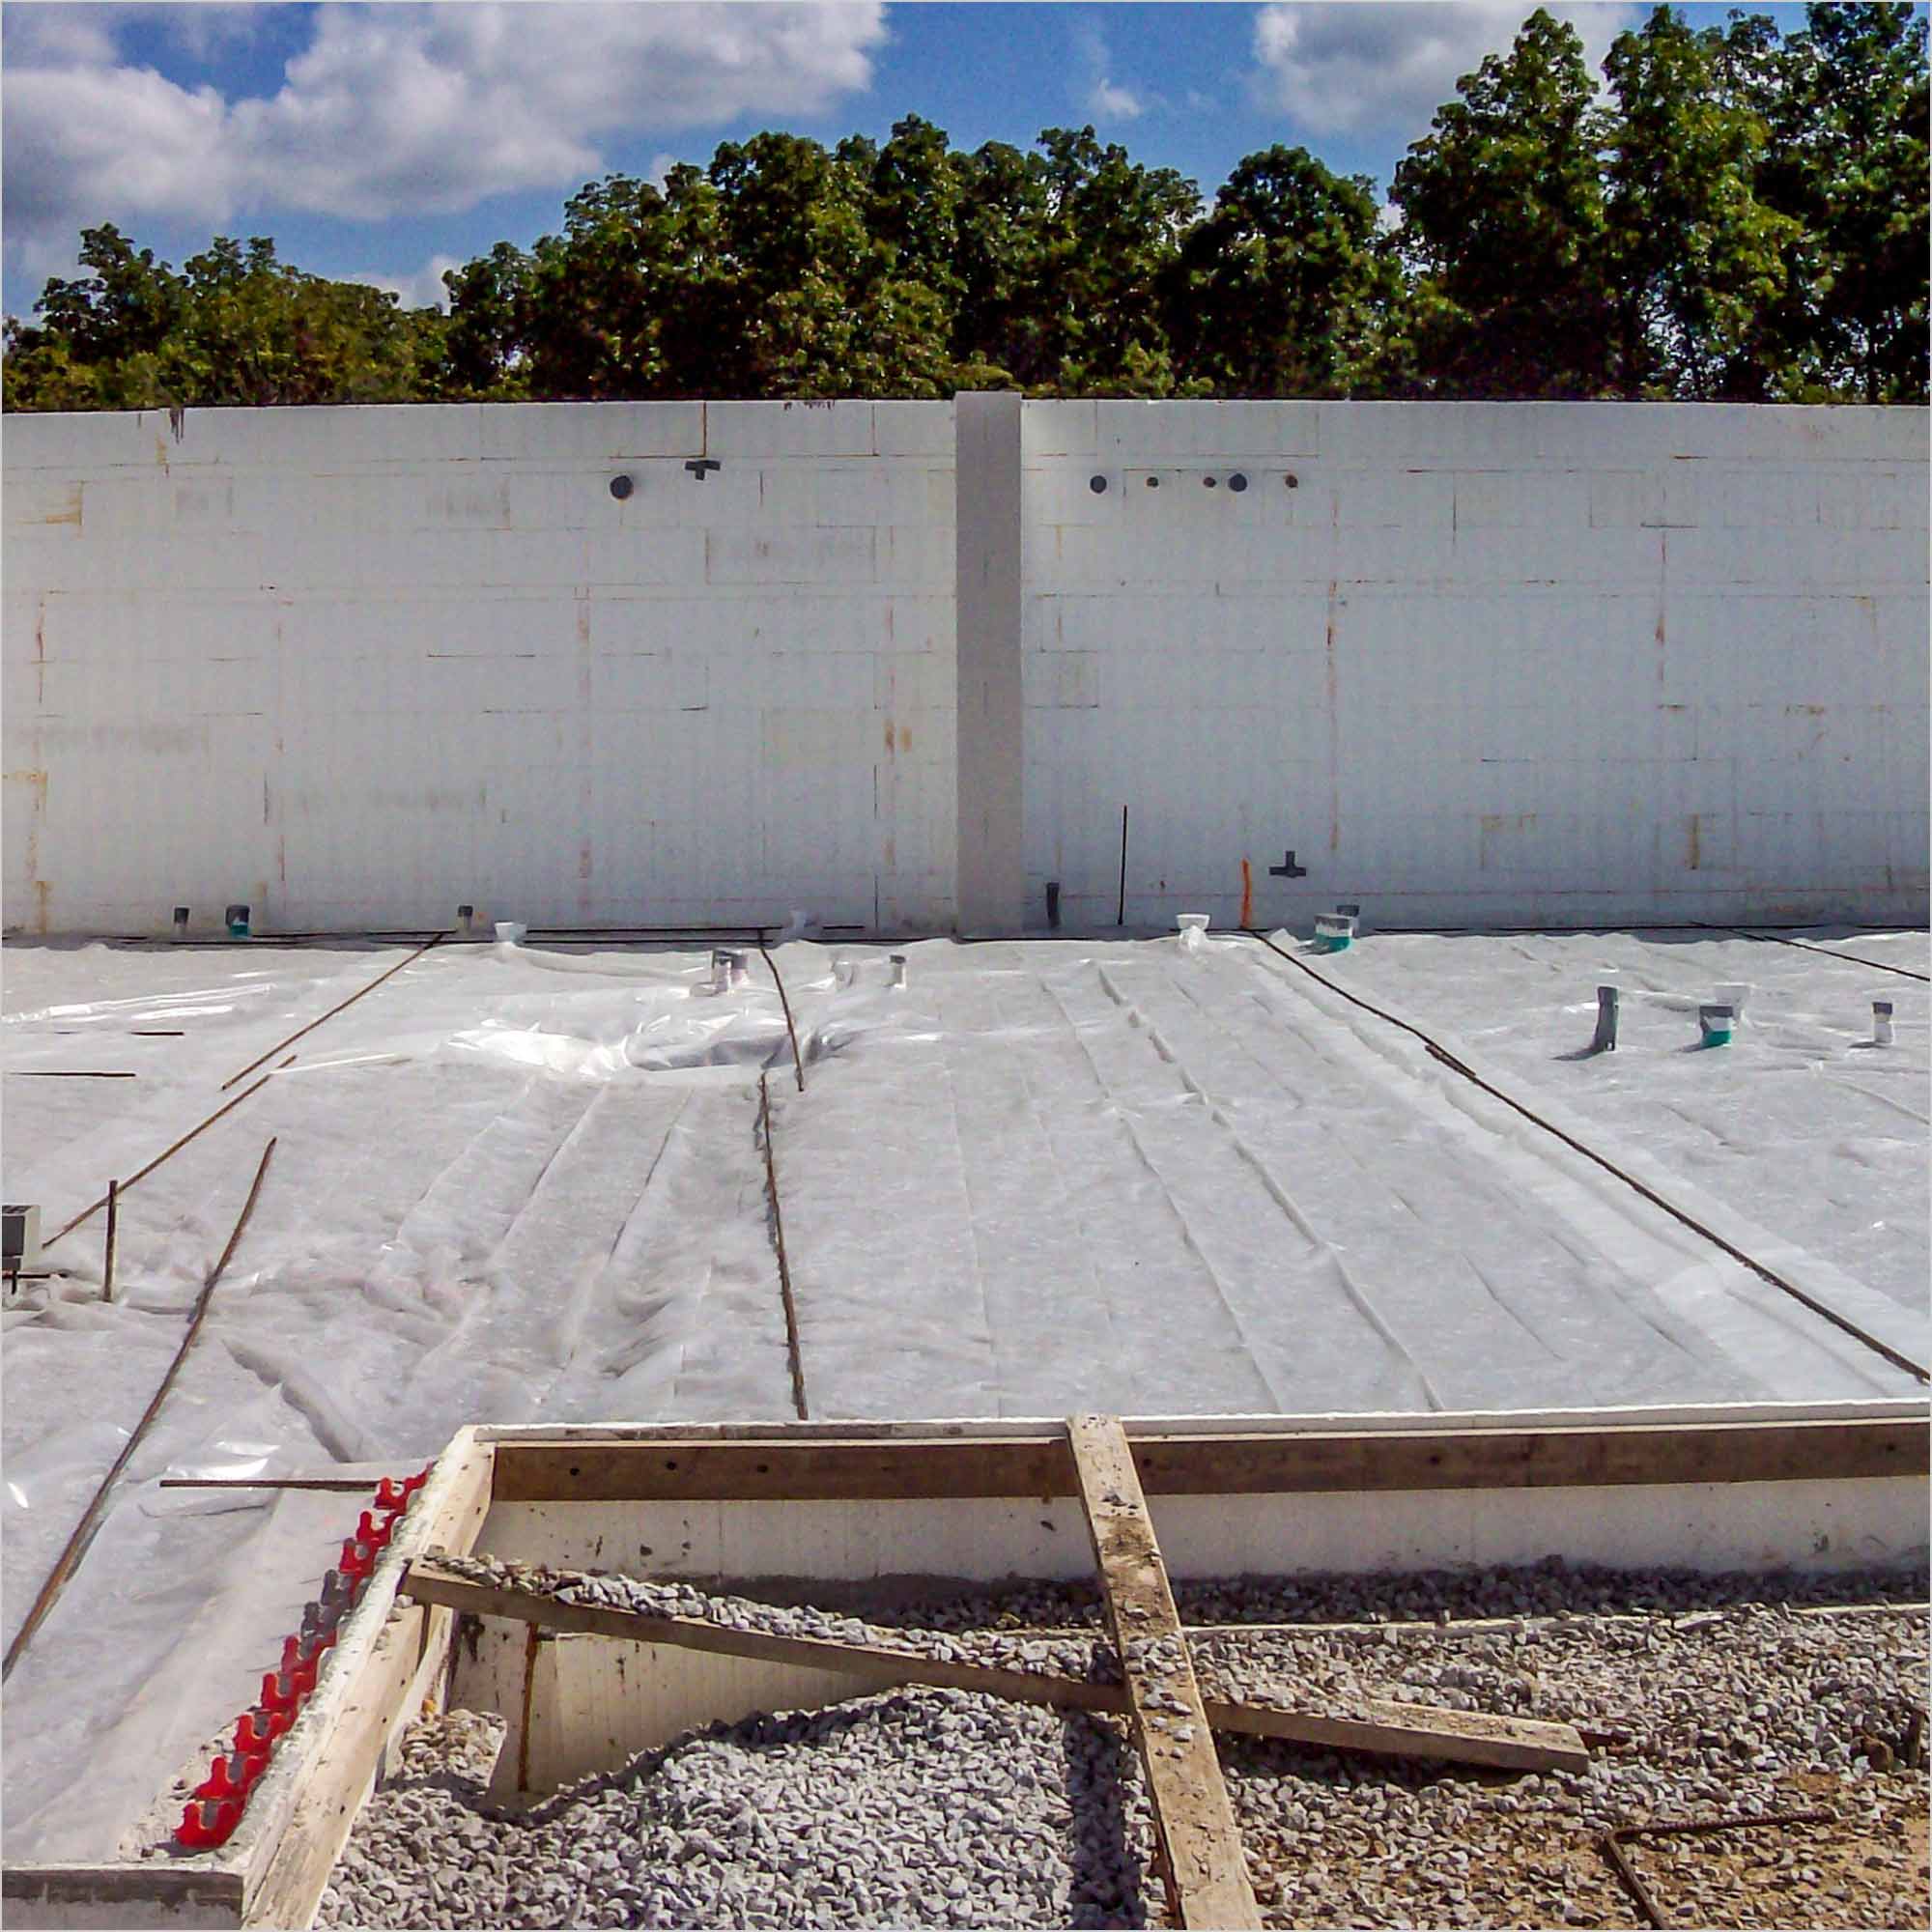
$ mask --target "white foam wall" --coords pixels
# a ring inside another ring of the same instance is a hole
[[[1068,923],[1111,923],[1117,914],[1122,807],[1129,808],[1126,921],[1163,923],[1181,908],[1235,918],[1249,859],[1257,922],[1286,921],[1359,898],[1380,923],[1818,918],[1923,919],[1927,884],[1926,412],[1690,406],[1072,402],[1029,404],[1025,418],[1026,897],[1037,920],[1046,880],[1059,879]],[[1306,878],[1270,878],[1291,847]]]
[[[828,922],[932,927],[950,921],[953,877],[952,412],[950,404],[647,404],[188,412],[175,434],[165,413],[9,418],[6,428],[6,919],[33,930],[165,931],[175,902],[208,926],[230,899],[250,901],[258,930],[449,925],[457,904],[547,925],[780,923],[797,906]],[[698,481],[684,464],[708,455],[721,466]],[[620,470],[637,482],[622,503],[608,489]]]
[[[770,923],[804,905],[828,922],[945,930],[956,913],[954,419],[951,404],[672,404],[253,411],[8,418],[5,430],[5,919],[27,931],[159,931],[182,901],[204,929],[244,898],[260,930],[448,925],[458,903],[541,924]],[[1130,808],[1127,921],[1163,924],[1183,908],[1234,919],[1248,859],[1258,923],[1361,898],[1382,924],[1816,918],[1921,921],[1927,887],[1926,412],[1652,406],[1078,402],[1025,405],[1019,635],[1003,643],[1023,668],[1024,850],[990,854],[1037,926],[1053,878],[1069,925],[1115,919],[1122,806]],[[1270,878],[1292,846],[1305,878]]]

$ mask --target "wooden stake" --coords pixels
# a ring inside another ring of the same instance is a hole
[[[106,1214],[103,1266],[103,1302],[112,1303],[118,1230],[118,1179],[109,1179],[106,1201]]]
[[[1260,1927],[1262,1918],[1244,1867],[1241,1843],[1202,1697],[1126,1437],[1118,1417],[1083,1415],[1068,1419],[1068,1435],[1103,1591],[1105,1613],[1125,1681],[1130,1727],[1145,1767],[1157,1844],[1162,1855],[1170,1916],[1182,1927]]]

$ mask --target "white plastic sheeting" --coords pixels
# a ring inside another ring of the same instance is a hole
[[[294,1065],[125,1196],[115,1305],[99,1304],[99,1217],[52,1248],[69,1279],[31,1288],[5,1320],[5,1625],[8,1635],[156,1383],[271,1133],[279,1143],[258,1208],[196,1350],[72,1584],[6,1687],[9,1858],[104,1857],[187,1753],[248,1698],[353,1517],[353,1502],[158,1491],[160,1473],[416,1466],[465,1422],[778,1420],[793,1413],[757,1121],[756,1070],[768,1066],[784,1224],[814,1417],[1385,1411],[1910,1396],[1917,1384],[1432,1061],[1406,1037],[1309,983],[1252,941],[915,945],[899,990],[883,951],[795,941],[778,950],[808,1060],[799,1095],[779,995],[755,954],[749,986],[715,995],[705,953],[456,945],[436,949],[297,1045]],[[1898,1292],[1924,1260],[1923,1204],[1892,1183],[1925,1156],[1926,1008],[1903,980],[1890,1057],[1858,1049],[1860,969],[1747,942],[1371,940],[1320,965],[1338,984],[1388,980],[1411,1012],[1447,1009],[1534,1104],[1549,1096],[1673,1163],[1672,1118],[1697,1147],[1729,1136],[1737,1157],[1682,1163],[1744,1247],[1759,1239],[1924,1345],[1925,1312]],[[117,949],[13,948],[6,993],[7,1198],[41,1202],[48,1233],[221,1103],[224,1079],[402,956],[396,949]],[[1654,1000],[1627,1009],[1621,1053],[1584,1065],[1556,1057],[1587,1037],[1599,943]],[[1749,1020],[1731,1050],[1681,1055],[1704,980],[1754,980]],[[135,1080],[20,1079],[91,1067]],[[1804,1107],[1779,1109],[1805,1055]]]
[[[1928,1302],[1927,1077],[1932,987],[1888,968],[1927,975],[1932,950],[1926,933],[1833,929],[1770,939],[1679,933],[1472,936],[1383,935],[1316,966],[1334,981],[1460,1045],[1501,1083],[1575,1112],[1590,1144],[1662,1168],[1679,1198],[1690,1189],[1729,1207],[1782,1241],[1879,1291],[1922,1319]],[[1700,1052],[1696,1009],[1730,984],[1747,988],[1743,1016],[1728,1048]],[[1599,984],[1619,987],[1621,1038],[1615,1054],[1589,1057]],[[1895,1012],[1893,1045],[1873,1044],[1873,1001],[1890,1001]],[[1769,1263],[1768,1243],[1751,1251]]]

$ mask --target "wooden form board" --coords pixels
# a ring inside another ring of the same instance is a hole
[[[1069,1497],[1077,1492],[1073,1459],[1057,1425],[972,1423],[776,1425],[464,1430],[449,1445],[425,1494],[424,1535],[399,1539],[364,1594],[330,1674],[228,1848],[209,1859],[148,1864],[8,1866],[3,1880],[9,1924],[306,1924],[377,1767],[436,1683],[448,1656],[454,1614],[447,1606],[391,1602],[403,1559],[429,1545],[469,1549],[494,1499],[507,1504],[748,1501]],[[1509,1491],[1618,1486],[1808,1485],[1884,1476],[1912,1490],[1925,1481],[1932,1429],[1917,1405],[1874,1404],[1793,1414],[1778,1406],[1744,1411],[1442,1419],[1425,1430],[1387,1417],[1329,1424],[1283,1417],[1131,1423],[1124,1426],[1146,1495],[1264,1500],[1268,1495]],[[1347,1721],[1287,1714],[1298,1725],[1333,1724],[1334,1732],[1279,1732],[1337,1747],[1375,1748],[1346,1736]],[[1375,1719],[1415,1719],[1408,1707],[1392,1707]]]
[[[1099,1574],[1106,1621],[1124,1678],[1129,1726],[1143,1762],[1170,1915],[1184,1927],[1260,1927],[1259,1908],[1246,1873],[1241,1843],[1206,1711],[1125,1433],[1117,1417],[1079,1415],[1068,1420],[1067,1436]]]
[[[1545,1427],[1247,1432],[1204,1427],[1191,1434],[1125,1430],[1146,1495],[1410,1492],[1823,1480],[1924,1474],[1932,1458],[1932,1424],[1918,1415],[1682,1424],[1608,1421]],[[883,1499],[1075,1495],[1076,1476],[1065,1435],[806,1435],[795,1440],[584,1432],[549,1440],[495,1432],[497,1501]]]
[[[317,1692],[283,1739],[234,1836],[215,1853],[170,1861],[85,1866],[10,1865],[2,1878],[8,1925],[188,1925],[305,1928],[311,1923],[329,1872],[392,1739],[416,1712],[446,1661],[454,1614],[412,1602],[396,1604],[397,1585],[410,1560],[429,1544],[468,1551],[489,1513],[493,1452],[470,1428],[454,1437],[346,1620]]]

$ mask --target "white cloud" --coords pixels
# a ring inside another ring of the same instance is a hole
[[[1487,55],[1506,50],[1534,8],[1534,0],[1387,0],[1382,4],[1329,4],[1327,0],[1272,0],[1257,15],[1254,43],[1257,91],[1265,103],[1287,114],[1298,129],[1313,133],[1394,133],[1420,139],[1436,108],[1454,97],[1456,80],[1476,69]],[[1577,4],[1549,4],[1547,11],[1577,29],[1594,77],[1612,39],[1641,16],[1641,7],[1582,0]]]
[[[1127,120],[1137,118],[1145,111],[1143,102],[1138,95],[1103,76],[1094,82],[1086,99],[1087,109],[1097,119]]]
[[[429,307],[448,310],[448,294],[440,278],[444,271],[462,268],[465,264],[461,258],[445,254],[435,254],[412,273],[395,275],[368,270],[340,278],[394,294],[403,309]]]
[[[782,0],[748,7],[704,0],[582,0],[540,6],[469,0],[461,5],[321,6],[309,44],[286,64],[282,87],[270,98],[230,99],[212,87],[188,88],[119,58],[111,34],[123,10],[9,6],[4,80],[6,216],[10,252],[71,241],[80,225],[165,216],[213,224],[278,209],[361,219],[462,211],[499,191],[572,187],[602,170],[604,143],[630,133],[709,127],[745,114],[806,115],[870,84],[872,51],[886,37],[881,0]],[[221,25],[185,26],[212,46],[217,35],[251,31],[250,9],[225,9]]]
[[[1110,53],[1104,35],[1092,23],[1084,23],[1076,30],[1075,43],[1089,82],[1082,99],[1083,109],[1097,122],[1115,122],[1137,119],[1159,99],[1120,83],[1112,77]]]

